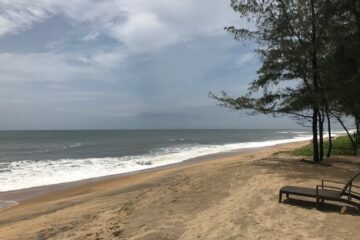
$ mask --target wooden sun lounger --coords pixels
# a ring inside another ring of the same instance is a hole
[[[316,199],[316,206],[318,209],[320,201],[323,204],[325,200],[341,202],[354,206],[360,209],[360,193],[353,190],[355,188],[360,189],[360,187],[353,184],[353,181],[360,175],[360,171],[354,175],[345,183],[338,182],[329,180],[322,180],[321,185],[317,185],[316,188],[310,188],[294,186],[285,186],[280,189],[279,196],[279,203],[283,202],[282,201],[282,195],[285,194],[288,199],[290,195],[294,195],[308,197]],[[344,187],[339,187],[340,184]]]

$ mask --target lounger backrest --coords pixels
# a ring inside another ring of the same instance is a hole
[[[360,172],[359,172],[355,174],[346,182],[346,184],[344,186],[342,193],[343,194],[345,194],[345,192],[356,178],[359,176],[360,176]]]

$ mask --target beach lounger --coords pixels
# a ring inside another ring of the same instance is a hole
[[[345,203],[356,207],[360,210],[360,187],[353,184],[353,182],[359,175],[360,177],[360,172],[358,172],[349,179],[346,183],[338,182],[330,180],[322,180],[321,185],[317,185],[316,188],[310,188],[294,186],[285,186],[280,189],[279,196],[279,203],[283,202],[282,201],[282,196],[284,193],[288,199],[290,195],[294,195],[308,197],[316,199],[316,206],[318,209],[320,201],[323,204],[325,200],[335,201]],[[355,193],[354,188],[358,189],[359,191]]]

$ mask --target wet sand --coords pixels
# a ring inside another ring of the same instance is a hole
[[[146,172],[172,168],[180,165],[198,163],[202,161],[208,161],[215,160],[226,157],[235,156],[239,154],[251,151],[255,151],[261,148],[253,149],[247,148],[249,149],[241,149],[218,153],[202,156],[190,159],[185,161],[152,168],[130,172],[87,179],[57,184],[35,187],[24,189],[2,192],[0,192],[0,211],[4,209],[32,199],[41,197],[55,192],[69,189],[92,183],[115,178],[120,177],[140,174]]]
[[[327,203],[320,212],[315,209],[314,199],[285,200],[283,204],[278,204],[278,192],[281,186],[291,184],[311,187],[317,185],[322,178],[343,181],[352,173],[360,169],[360,158],[334,158],[330,160],[331,166],[310,164],[282,153],[276,154],[308,143],[299,142],[243,152],[217,156],[161,168],[84,183],[80,185],[54,191],[49,191],[34,198],[25,200],[16,206],[0,211],[0,239],[155,239],[307,239],[358,239],[360,235],[360,216],[358,211],[350,207],[345,208],[340,205]]]

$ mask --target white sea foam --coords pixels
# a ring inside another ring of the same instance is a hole
[[[181,142],[186,140],[182,138],[175,138],[167,140],[170,142],[174,142],[179,141]]]
[[[181,162],[193,158],[201,156],[240,149],[265,147],[285,143],[294,142],[311,139],[310,135],[289,139],[273,140],[269,141],[237,143],[221,145],[186,145],[161,149],[156,153],[146,155],[134,156],[128,156],[116,158],[98,158],[76,159],[46,160],[36,161],[30,160],[18,161],[9,163],[5,166],[1,166],[3,171],[0,175],[0,191],[7,191],[60,183],[69,182],[86,179],[141,170]]]
[[[14,201],[1,201],[0,199],[0,211],[4,209],[9,208],[18,204],[18,202]]]
[[[275,133],[286,134],[297,134],[297,136],[307,136],[312,133],[311,132],[311,131],[306,132],[304,131],[280,131]],[[342,135],[346,134],[346,131],[342,130],[336,130],[331,132],[332,136]],[[323,135],[326,137],[328,136],[328,132],[326,131],[325,130]],[[357,131],[352,129],[348,131],[351,133],[355,133]]]
[[[84,143],[78,142],[69,146],[63,148],[73,148],[80,147],[84,145]]]
[[[285,134],[309,134],[309,132],[299,131],[281,131],[276,133]]]

